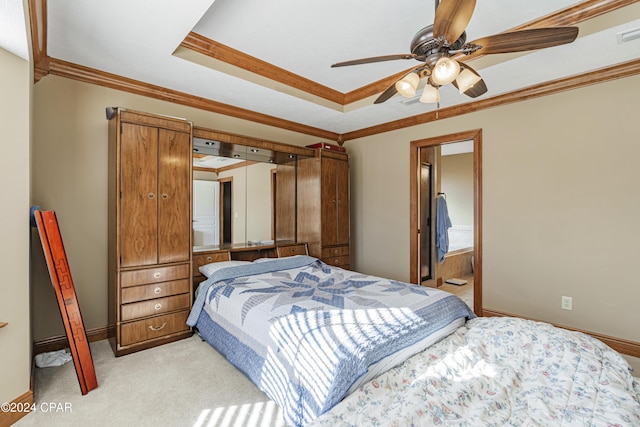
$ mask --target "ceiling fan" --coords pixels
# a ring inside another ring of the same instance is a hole
[[[459,54],[469,55],[477,51],[483,54],[492,54],[525,51],[550,47],[574,42],[578,34],[578,27],[549,27],[508,32],[481,38],[467,43],[465,30],[472,16],[477,0],[436,0],[434,23],[417,32],[411,42],[409,54],[388,55],[358,59],[333,64],[331,68],[403,59],[414,59],[422,63],[384,91],[373,103],[383,103],[397,93],[409,98],[415,97],[420,78],[428,78],[420,99],[423,103],[440,102],[439,87],[451,83],[463,94],[475,98],[487,92],[487,88],[481,76],[465,62],[451,58]]]

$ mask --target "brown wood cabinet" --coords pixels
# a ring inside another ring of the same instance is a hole
[[[310,255],[321,259],[326,263],[344,268],[350,268],[350,214],[349,191],[349,166],[347,154],[321,149],[317,149],[315,157],[298,159],[298,179],[297,240],[307,242]]]
[[[193,255],[193,263],[192,278],[194,289],[195,290],[200,283],[206,280],[206,278],[199,270],[199,268],[209,263],[227,261],[231,260],[231,256],[229,250],[220,250],[216,251],[212,250],[196,254]]]
[[[116,109],[109,122],[109,308],[110,342],[117,356],[190,336],[191,332],[185,321],[190,309],[192,300],[191,261],[192,246],[191,235],[191,189],[192,125],[188,121],[120,109]]]
[[[290,244],[284,244],[276,246],[276,251],[278,258],[288,257],[298,255],[308,255],[308,249],[306,243],[294,243]]]

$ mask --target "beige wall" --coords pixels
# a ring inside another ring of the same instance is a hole
[[[277,167],[273,164],[267,163],[256,163],[246,168],[247,176],[247,198],[246,203],[247,217],[247,240],[272,240],[272,171]]]
[[[107,323],[107,123],[104,107],[115,106],[146,112],[186,118],[198,126],[302,146],[318,142],[317,138],[148,98],[54,76],[46,76],[34,86],[33,187],[32,203],[56,211],[86,329],[106,327]],[[33,257],[34,340],[39,340],[65,334],[41,252]]]
[[[271,222],[272,215],[271,208],[271,171],[275,166],[269,163],[253,163],[248,166],[220,172],[219,178],[232,177],[233,233],[233,243],[247,243],[247,241],[270,240],[272,227]]]
[[[0,158],[0,179],[3,184],[0,230],[0,254],[2,277],[0,288],[0,322],[9,322],[7,327],[0,329],[0,402],[12,401],[30,390],[31,350],[29,284],[29,257],[31,228],[29,221],[30,166],[29,162],[30,144],[31,75],[30,63],[0,48],[0,91],[2,98],[0,105],[0,127],[1,131],[0,144],[3,152]]]
[[[473,226],[474,222],[473,202],[474,198],[473,191],[473,153],[466,153],[452,155],[442,156],[440,166],[441,178],[441,191],[445,193],[446,197],[449,215],[453,225],[468,225]]]
[[[638,252],[640,205],[637,188],[640,181],[640,132],[637,103],[640,93],[640,75],[610,82],[352,141],[344,144],[352,157],[352,206],[353,266],[361,271],[402,280],[409,280],[409,141],[482,128],[483,148],[483,307],[640,342],[640,287],[633,277]],[[562,295],[573,297],[573,311],[560,310]]]

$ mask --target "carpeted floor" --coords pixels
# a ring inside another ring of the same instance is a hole
[[[243,374],[233,367],[218,353],[196,335],[188,339],[116,358],[107,340],[90,344],[99,387],[82,397],[72,361],[60,367],[36,368],[35,381],[35,400],[36,412],[29,414],[13,425],[18,427],[35,426],[115,426],[119,427],[140,426],[187,426],[191,427],[228,426],[284,426],[279,408],[251,383]]]

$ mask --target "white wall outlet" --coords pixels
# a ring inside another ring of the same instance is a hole
[[[572,297],[564,296],[562,296],[561,303],[561,308],[565,310],[572,310]]]

